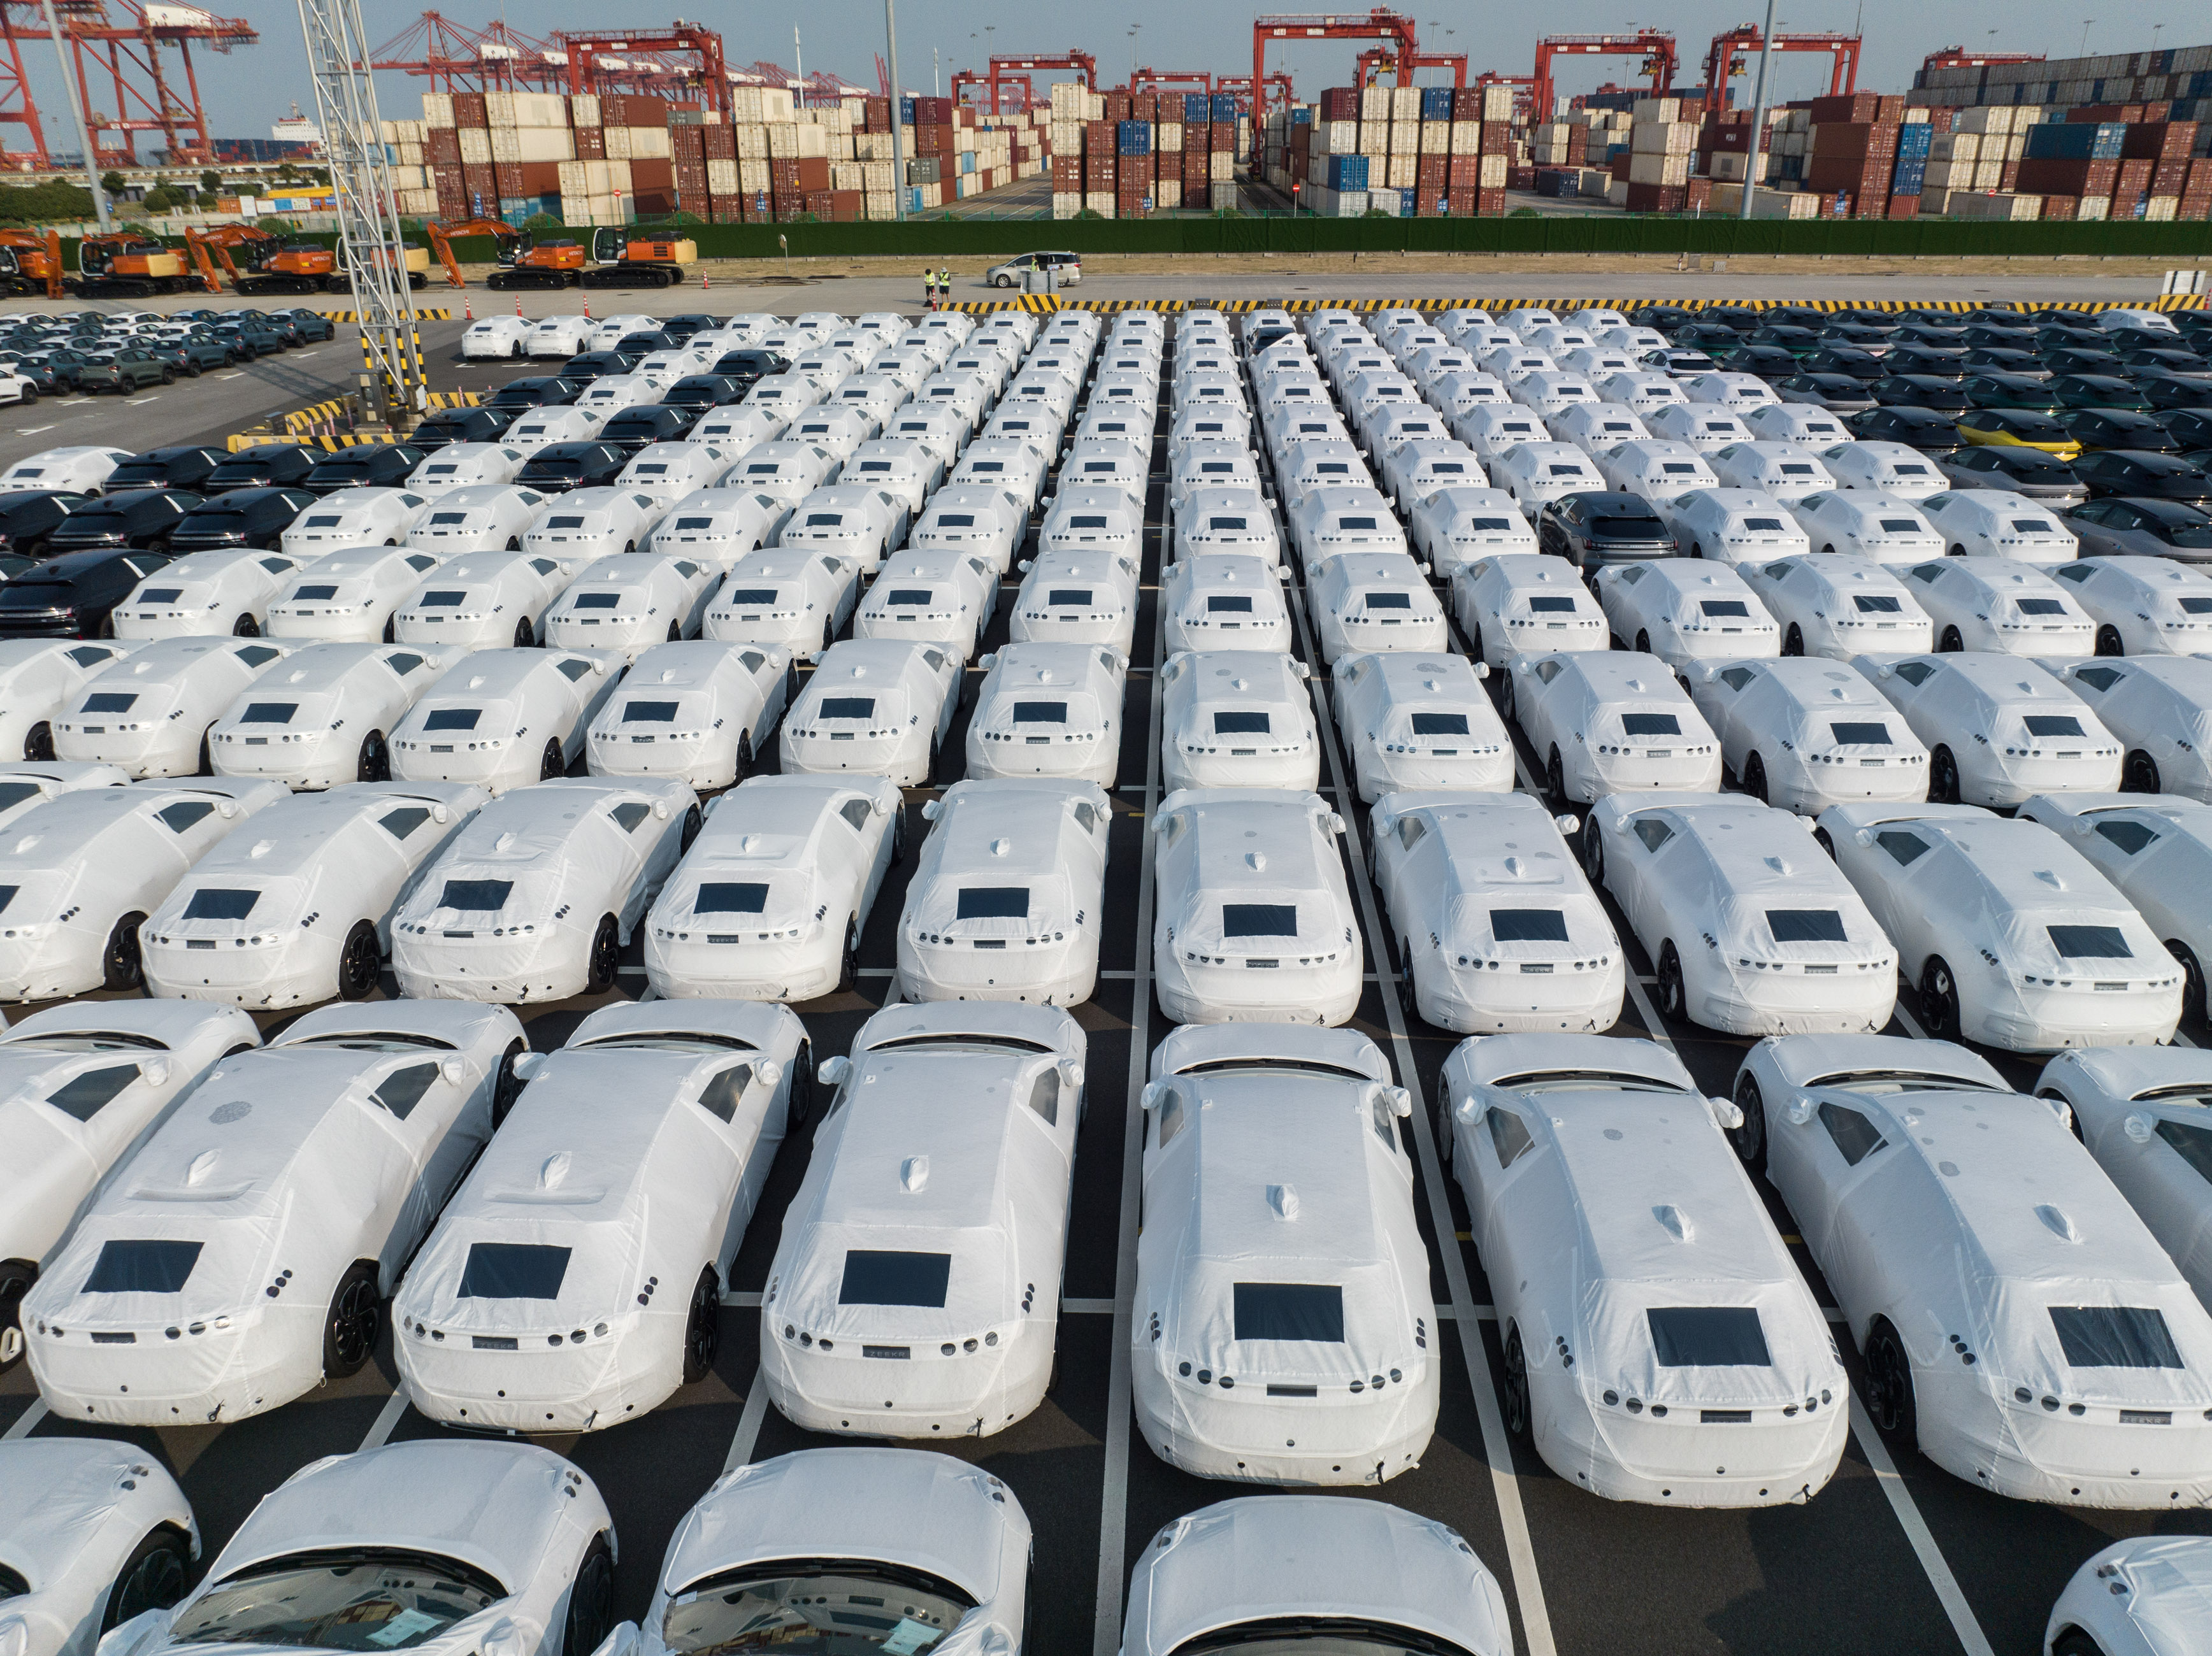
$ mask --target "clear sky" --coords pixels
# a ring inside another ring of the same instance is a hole
[[[897,0],[902,76],[908,91],[933,92],[960,66],[981,66],[988,53],[1082,49],[1097,55],[1103,84],[1125,82],[1133,60],[1161,70],[1250,73],[1250,12],[1237,7],[1122,0],[1102,17],[1096,5],[1035,0],[1014,9],[976,0]],[[2082,50],[2102,55],[2212,42],[2212,15],[2176,0],[2014,0],[1980,7],[1911,0],[1779,0],[1778,30],[1861,31],[1867,39],[1860,87],[1902,91],[1928,52],[1948,45],[2063,57]],[[1683,85],[1701,80],[1703,56],[1714,33],[1764,12],[1759,0],[1557,0],[1529,10],[1422,0],[1413,7],[1424,48],[1468,52],[1471,70],[1528,73],[1538,33],[1600,33],[1660,26],[1676,34]],[[793,21],[801,25],[805,64],[873,87],[885,20],[878,0],[808,0],[804,7],[709,5],[669,4],[722,30],[732,66],[763,59],[793,65]],[[213,9],[245,17],[263,33],[259,46],[194,59],[217,136],[263,136],[296,98],[312,115],[296,7],[288,0],[218,0]],[[505,0],[510,24],[532,33],[659,19],[661,9],[568,0]],[[1268,67],[1291,70],[1301,100],[1351,81],[1360,42],[1345,39],[1271,51]],[[51,49],[27,40],[23,48],[50,142],[67,147],[68,118]],[[1778,58],[1779,97],[1805,97],[1826,90],[1826,58],[1788,54]],[[1570,94],[1632,77],[1634,61],[1612,58],[1561,66],[1558,85]],[[379,76],[380,106],[386,118],[418,118],[423,81],[390,72]],[[372,35],[397,36],[417,15],[405,0],[365,5]],[[440,0],[447,15],[467,24],[489,21],[498,4]]]

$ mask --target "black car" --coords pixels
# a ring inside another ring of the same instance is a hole
[[[2208,365],[2205,359],[2191,349],[2174,345],[2170,336],[2141,335],[2134,337],[2145,343],[2137,343],[2131,341],[2115,352],[2128,370],[2162,369],[2177,373],[2205,373]]]
[[[487,405],[450,409],[434,413],[417,424],[409,434],[409,445],[427,454],[452,444],[495,440],[524,413],[520,407]]]
[[[680,405],[659,403],[635,405],[624,409],[606,422],[597,440],[620,447],[631,455],[652,443],[680,440],[701,416],[702,410]]]
[[[2182,337],[2200,343],[2212,339],[2212,310],[2194,309],[2173,313],[2167,318],[2174,324],[2177,333]]]
[[[1909,342],[1894,347],[1885,359],[1885,366],[1892,374],[1951,379],[1963,378],[1968,370],[1964,347]]]
[[[518,415],[532,408],[570,404],[586,388],[587,380],[555,376],[532,376],[510,380],[501,386],[486,406],[514,409]]]
[[[2166,428],[2185,451],[2212,447],[2212,409],[2198,408],[2170,411],[2160,415]]]
[[[212,470],[200,487],[200,492],[210,497],[228,490],[301,485],[324,456],[323,451],[294,444],[266,443],[254,445],[229,455]]]
[[[2012,373],[1989,372],[1974,374],[1961,384],[1966,397],[1970,405],[1982,409],[2012,409],[2052,412],[2060,406],[2044,379]]]
[[[1777,347],[1788,353],[1792,358],[1802,358],[1819,349],[1823,343],[1820,335],[1814,328],[1796,324],[1771,322],[1746,335],[1747,344]]]
[[[1770,319],[1772,312],[1766,308],[1746,306],[1717,306],[1705,307],[1699,315],[1705,322],[1729,327],[1739,334],[1747,334]]]
[[[1910,319],[1910,313],[1871,306],[1858,306],[1827,312],[1828,325],[1878,329],[1885,336],[1893,334]]]
[[[1817,401],[1820,405],[1829,407],[1863,408],[1870,401],[1865,382],[1852,375],[1808,370],[1773,383],[1778,392],[1796,393],[1783,400],[1803,402]]]
[[[2064,409],[2057,416],[2069,434],[2087,449],[2116,449],[2174,452],[2181,447],[2156,416],[2139,410],[2094,407]]]
[[[1797,366],[1805,373],[1843,375],[1863,385],[1882,378],[1886,372],[1883,357],[1856,345],[1829,343],[1804,356]]]
[[[2087,483],[2094,497],[2118,496],[2175,500],[2202,507],[2212,500],[2212,481],[2201,467],[2177,455],[2148,451],[2110,450],[2082,453],[2074,463],[2073,470]]]
[[[2130,380],[2118,376],[2069,373],[2055,375],[2050,386],[2059,406],[2075,409],[2100,409],[2148,411],[2149,404]]]
[[[2020,494],[2030,499],[2079,501],[2086,492],[2069,464],[2045,450],[2022,445],[1968,446],[1937,458],[1938,465],[1954,483],[1970,488],[1984,488]]]
[[[1714,354],[1734,349],[1742,342],[1743,332],[1724,323],[1702,317],[1698,320],[1674,331],[1670,337],[1674,345],[1705,350]]]
[[[2134,382],[2140,394],[2154,410],[2212,409],[2212,378],[2203,373],[2184,374],[2163,371],[2136,373]]]
[[[1785,376],[1797,370],[1797,358],[1791,351],[1778,345],[1746,343],[1720,352],[1715,358],[1723,371],[1750,373],[1764,377]]]
[[[683,313],[660,319],[662,331],[681,343],[687,343],[693,335],[702,331],[710,331],[723,326],[723,319],[707,313]]]
[[[2122,375],[2125,367],[2117,355],[2100,347],[2070,345],[2039,349],[2038,355],[2044,367],[2053,374]]]
[[[1963,446],[1952,417],[1926,407],[1885,404],[1847,417],[1845,422],[1859,440],[1899,442],[1923,452],[1939,455],[1948,453]]]
[[[198,494],[177,489],[144,488],[116,492],[112,489],[71,513],[49,534],[48,547],[51,555],[104,547],[124,548],[165,551],[174,530],[203,498]]]
[[[0,586],[0,638],[57,638],[112,636],[112,611],[143,579],[170,561],[167,554],[141,549],[104,548],[57,555]]]
[[[2106,331],[2075,322],[2053,322],[2039,325],[2033,336],[2033,348],[2040,352],[2068,349],[2106,349]]]
[[[760,379],[789,371],[790,361],[777,352],[756,349],[744,349],[726,353],[716,360],[710,371],[713,374],[732,379],[748,391]]]
[[[2006,446],[2008,440],[2025,446],[2039,447],[2054,453],[2064,449],[2078,452],[2078,441],[2053,413],[2039,409],[1983,405],[1961,413],[1954,419],[1957,428],[1968,441]]]
[[[2033,349],[2037,331],[2033,324],[2008,322],[2000,323],[1992,320],[1973,324],[1966,330],[1965,343],[1970,348],[1990,348]]]
[[[550,493],[612,484],[631,457],[632,451],[625,446],[596,440],[550,445],[533,455],[515,480],[520,486]]]
[[[423,461],[423,452],[410,445],[362,445],[327,455],[305,478],[301,486],[319,496],[351,487],[386,487],[399,485]]]
[[[1803,327],[1817,331],[1829,321],[1832,312],[1816,306],[1804,305],[1778,305],[1769,306],[1759,312],[1764,324]]]
[[[732,376],[708,373],[687,376],[674,382],[661,396],[665,405],[691,408],[702,412],[710,408],[740,403],[749,389]]]
[[[1917,374],[1890,373],[1871,383],[1868,390],[1876,403],[1887,405],[1954,410],[1972,406],[1963,381]]]
[[[562,378],[586,382],[600,378],[627,374],[642,360],[642,355],[615,350],[582,352],[562,363],[560,372]]]
[[[1818,337],[1823,343],[1849,345],[1866,349],[1887,348],[1893,341],[1896,330],[1894,324],[1875,324],[1831,318],[1818,330]]]
[[[1964,360],[1965,367],[1972,373],[1993,373],[2024,375],[2039,378],[2047,377],[2049,371],[2033,352],[1996,346],[1980,346],[1969,349]]]
[[[238,489],[204,502],[190,513],[177,525],[168,545],[174,553],[237,548],[275,549],[280,545],[283,533],[319,496],[302,488],[265,488]]]
[[[226,449],[197,446],[161,448],[143,452],[120,463],[102,486],[109,494],[121,489],[173,488],[198,489],[205,483],[217,467],[230,458]]]
[[[27,490],[0,494],[0,553],[34,559],[44,555],[52,531],[70,513],[93,500],[96,497],[62,490]]]
[[[2089,501],[2067,514],[2069,525],[2077,533],[2084,556],[2124,555],[2171,557],[2201,564],[2212,561],[2212,514],[2188,503],[2152,497],[2110,497]],[[9,587],[0,587],[0,604],[4,604]]]
[[[1966,329],[1948,322],[1914,322],[1900,326],[1893,342],[1900,349],[1909,343],[1931,349],[1965,349]]]
[[[1540,551],[1565,557],[1577,567],[1589,572],[1608,563],[1676,556],[1678,547],[1672,535],[1644,496],[1627,493],[1592,492],[1564,495],[1544,503],[1536,519]]]
[[[1669,333],[1694,321],[1699,313],[1692,307],[1670,304],[1651,304],[1634,307],[1625,313],[1631,325]]]
[[[663,330],[628,333],[616,342],[613,349],[618,353],[631,355],[640,360],[654,353],[679,348],[681,342]]]

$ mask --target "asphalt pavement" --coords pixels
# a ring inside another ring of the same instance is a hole
[[[2150,1532],[2212,1533],[2207,1513],[2089,1512],[2003,1500],[1955,1479],[1875,1430],[1855,1399],[1851,1442],[1835,1479],[1808,1504],[1759,1511],[1689,1512],[1604,1501],[1560,1481],[1501,1426],[1499,1337],[1460,1194],[1440,1173],[1433,1131],[1439,1069],[1456,1041],[1402,1010],[1365,864],[1366,817],[1331,733],[1322,788],[1349,820],[1345,869],[1358,905],[1370,980],[1352,1025],[1382,1047],[1414,1095],[1416,1202],[1430,1256],[1445,1370],[1437,1432],[1419,1469],[1342,1499],[1382,1499],[1455,1526],[1504,1586],[1514,1611],[1516,1649],[1531,1655],[1864,1656],[1879,1652],[2030,1656],[2051,1602],[2079,1563],[2114,1538]],[[1135,1247],[1136,1095],[1146,1056],[1171,1027],[1153,997],[1148,968],[1152,885],[1141,877],[1145,818],[1160,795],[1155,695],[1166,428],[1164,417],[1150,491],[1144,597],[1124,717],[1100,989],[1075,1015],[1088,1033],[1088,1112],[1079,1139],[1056,1383],[1042,1408],[995,1437],[928,1445],[988,1468],[1012,1488],[1035,1525],[1035,1650],[1050,1656],[1112,1656],[1128,1567],[1154,1531],[1173,1516],[1254,1489],[1197,1479],[1164,1465],[1145,1447],[1127,1409],[1127,1321]],[[786,1141],[732,1275],[714,1372],[645,1417],[590,1435],[547,1440],[599,1483],[620,1528],[619,1613],[641,1613],[673,1526],[726,1467],[833,1441],[798,1430],[769,1406],[757,1375],[758,1300],[783,1219],[811,1150],[811,1129]],[[388,1335],[371,1365],[269,1414],[234,1423],[124,1434],[173,1469],[193,1503],[211,1556],[261,1495],[313,1459],[441,1431],[396,1396]],[[909,860],[894,868],[862,941],[859,990],[799,1006],[819,1058],[839,1052],[888,993]],[[1634,973],[1621,1038],[1653,1037],[1674,1046],[1707,1092],[1726,1096],[1747,1040],[1659,1020],[1653,1010],[1650,963],[1615,912]],[[520,1010],[536,1049],[555,1048],[593,1006],[646,992],[634,948],[611,996]],[[0,1378],[0,1434],[86,1432],[43,1410],[25,1365]],[[1334,729],[1299,588],[1291,589],[1323,731]],[[1776,1221],[1824,1304],[1832,1303],[1784,1210],[1770,1198]],[[906,792],[910,842],[920,845],[926,789]],[[2007,1077],[2026,1086],[2038,1065],[1991,1053]],[[957,772],[968,717],[965,706],[943,751]],[[1917,1035],[1908,991],[1891,1032]],[[1007,585],[986,647],[1005,642]],[[1863,1374],[1846,1338],[1844,1359],[1856,1382]],[[511,372],[471,369],[471,384]],[[1524,745],[1521,786],[1534,783]]]

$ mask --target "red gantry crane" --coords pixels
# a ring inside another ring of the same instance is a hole
[[[984,88],[987,94],[980,107],[993,114],[1001,112],[1003,89],[1021,86],[1030,104],[1036,102],[1033,76],[1054,70],[1079,74],[1086,90],[1097,91],[1098,84],[1096,58],[1091,54],[1071,49],[1066,52],[1032,54],[992,54],[986,71],[963,70],[953,76],[952,95],[959,102],[966,88]],[[881,71],[878,78],[887,84],[888,71]]]
[[[136,134],[159,133],[172,164],[212,162],[213,148],[191,54],[195,41],[219,53],[258,43],[258,32],[245,20],[220,17],[196,6],[172,3],[137,4],[135,0],[64,0],[58,9],[99,166],[136,166]],[[51,167],[42,125],[23,72],[22,42],[43,48],[52,40],[38,0],[0,0],[0,32],[7,45],[0,55],[0,127],[21,125],[27,147],[18,149],[0,140],[0,161],[11,168]],[[183,85],[173,82],[164,49],[174,52]],[[112,114],[104,108],[96,88],[104,82],[112,90]]]
[[[688,94],[696,96],[708,109],[726,113],[729,107],[729,82],[720,33],[679,20],[665,27],[629,34],[586,31],[559,31],[552,37],[554,47],[566,54],[566,90],[572,94],[601,92],[611,85],[624,83],[641,69],[664,85],[672,75]],[[606,63],[609,54],[622,54],[617,67]],[[668,63],[672,53],[696,62]],[[642,56],[645,64],[630,61]]]
[[[1413,18],[1379,6],[1366,13],[1284,15],[1264,15],[1255,18],[1253,27],[1253,85],[1256,94],[1253,115],[1256,125],[1263,122],[1276,84],[1265,68],[1268,45],[1313,39],[1377,39],[1394,44],[1393,56],[1412,60],[1420,55]]]
[[[1714,37],[1709,48],[1705,74],[1711,108],[1725,107],[1727,80],[1751,72],[1753,55],[1761,51],[1765,43],[1759,26],[1746,22]],[[1854,91],[1863,39],[1856,34],[1814,33],[1777,33],[1771,48],[1778,52],[1825,52],[1831,56],[1830,96],[1848,95]]]
[[[1950,45],[1930,53],[1923,60],[1922,74],[1938,69],[1993,66],[2046,61],[2044,54],[1971,52],[1960,45]]]
[[[1567,35],[1546,37],[1537,43],[1531,92],[1532,118],[1540,122],[1551,120],[1555,103],[1553,59],[1564,56],[1632,56],[1642,59],[1638,73],[1651,78],[1653,97],[1664,97],[1673,86],[1678,62],[1675,37],[1653,29],[1630,34]]]
[[[567,64],[565,55],[498,19],[483,29],[471,29],[432,9],[404,31],[371,51],[371,69],[398,71],[428,79],[432,93],[557,90]]]
[[[1358,54],[1357,60],[1357,80],[1363,86],[1372,84],[1376,76],[1386,71],[1393,74],[1400,86],[1413,86],[1413,75],[1423,69],[1445,69],[1450,70],[1455,88],[1467,86],[1468,60],[1464,54],[1419,53],[1411,58],[1401,70],[1399,54],[1388,47],[1370,47]]]

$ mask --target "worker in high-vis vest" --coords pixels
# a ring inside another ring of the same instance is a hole
[[[936,279],[934,272],[926,267],[923,275],[925,291],[925,306],[927,310],[933,311],[937,308]]]

